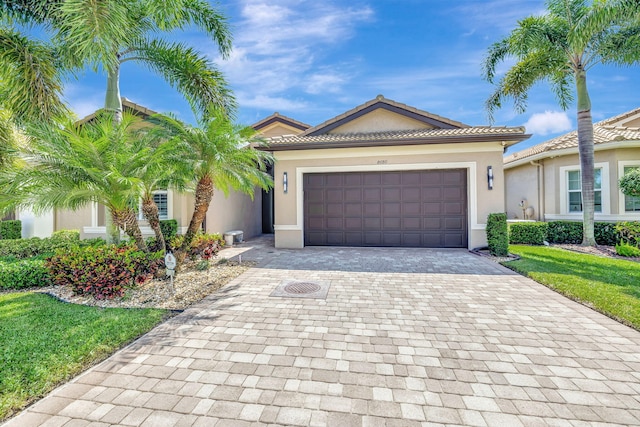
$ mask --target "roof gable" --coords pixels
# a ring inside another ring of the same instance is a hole
[[[135,103],[131,101],[124,97],[121,98],[122,103],[123,111],[127,112],[136,116],[144,120],[148,118],[153,115],[157,114],[157,112]],[[95,112],[84,117],[76,122],[79,124],[83,124],[91,121],[105,108],[101,108]]]
[[[265,137],[280,136],[290,134],[299,134],[307,129],[311,126],[304,123],[283,115],[277,112],[276,112],[271,115],[251,125],[251,127],[257,131]]]
[[[306,130],[302,135],[309,136],[314,136],[326,134],[337,134],[362,132],[366,129],[370,132],[376,132],[423,129],[453,129],[468,128],[469,126],[465,124],[387,99],[379,94],[375,99],[371,100],[344,113]]]

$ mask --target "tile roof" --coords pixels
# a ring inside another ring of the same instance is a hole
[[[456,121],[401,103],[386,98],[382,95],[378,95],[377,97],[358,106],[350,110],[306,130],[302,135],[308,135],[316,133],[334,124],[357,114],[362,111],[379,103],[385,104],[423,117],[444,123],[457,128],[467,128],[469,125]]]
[[[124,97],[121,97],[122,105],[124,111],[128,111],[136,115],[142,116],[144,118],[157,114],[157,112],[155,111],[135,103]],[[86,123],[90,121],[96,117],[99,112],[104,110],[104,107],[95,112],[88,115],[84,117],[77,121],[78,124]]]
[[[278,121],[303,130],[310,128],[310,125],[296,120],[287,116],[283,115],[278,112],[275,112],[269,116],[251,125],[251,127],[257,130],[274,122]]]
[[[269,138],[267,142],[270,149],[289,149],[326,148],[350,146],[367,146],[442,143],[458,143],[495,140],[500,141],[504,140],[508,145],[529,138],[523,127],[467,127],[455,129],[428,129],[402,130],[366,133],[322,134],[313,136],[299,135],[288,135]]]
[[[629,141],[640,141],[640,127],[628,127],[616,125],[625,119],[640,113],[640,108],[628,112],[593,124],[594,132],[594,144],[599,145],[612,142]],[[540,155],[548,151],[551,156],[553,151],[565,149],[578,148],[578,142],[577,131],[573,131],[568,133],[515,153],[509,155],[504,158],[505,165],[527,158]]]

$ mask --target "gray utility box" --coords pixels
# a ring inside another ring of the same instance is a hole
[[[228,246],[232,246],[234,244],[243,242],[243,231],[241,230],[233,230],[224,233],[225,244]]]

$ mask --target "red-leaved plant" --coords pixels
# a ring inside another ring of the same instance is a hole
[[[161,253],[145,253],[138,250],[133,246],[119,246],[112,245],[99,247],[88,247],[70,251],[60,251],[48,259],[46,264],[55,285],[69,286],[75,294],[86,295],[91,295],[100,300],[124,296],[125,288],[141,284],[150,279],[164,263]]]

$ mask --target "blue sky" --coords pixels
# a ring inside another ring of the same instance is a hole
[[[488,47],[515,27],[518,19],[544,11],[544,0],[350,0],[309,1],[305,0],[225,0],[218,5],[229,18],[234,37],[234,50],[228,61],[221,60],[214,45],[196,32],[175,33],[175,38],[192,44],[215,61],[227,77],[239,103],[238,122],[252,124],[276,111],[314,126],[379,95],[443,116],[472,125],[488,125],[484,102],[492,87],[481,79],[481,63]],[[575,129],[575,105],[565,112],[559,108],[545,83],[532,88],[526,113],[517,115],[509,104],[495,114],[495,125],[526,126],[533,137],[511,149],[518,150]],[[590,72],[588,82],[596,121],[640,107],[640,66],[629,68],[598,66]],[[122,96],[159,112],[172,112],[192,123],[194,119],[188,105],[177,92],[145,69],[128,62],[122,67],[121,88]],[[68,84],[65,96],[79,117],[90,113],[103,105],[106,77],[87,72]],[[502,72],[511,64],[505,63]]]

